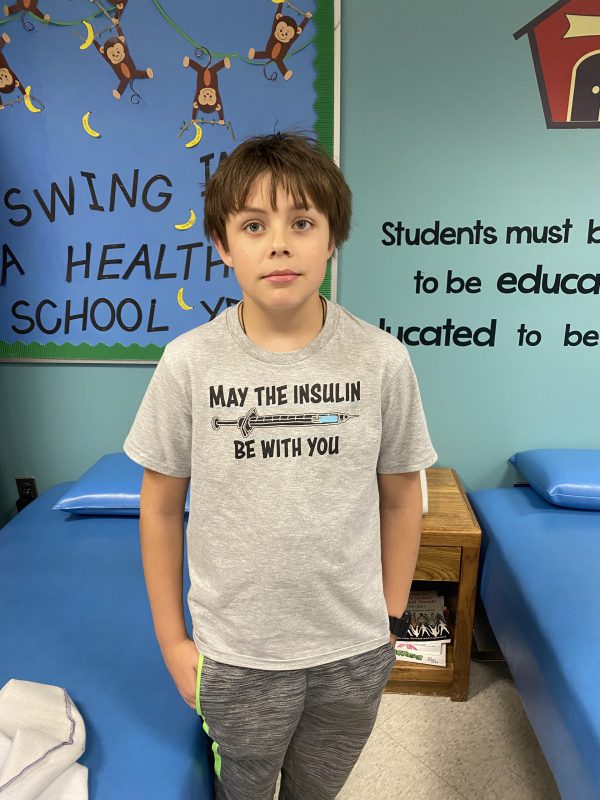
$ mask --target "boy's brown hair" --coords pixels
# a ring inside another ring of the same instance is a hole
[[[271,206],[275,209],[278,186],[291,195],[296,204],[307,207],[310,199],[318,210],[329,218],[330,240],[338,248],[348,237],[350,228],[352,195],[340,169],[317,142],[304,135],[291,132],[282,132],[270,135],[252,137],[243,142],[224,159],[205,186],[204,227],[206,236],[218,240],[227,248],[226,221],[230,214],[238,213],[243,207],[257,179],[269,174],[271,178]]]

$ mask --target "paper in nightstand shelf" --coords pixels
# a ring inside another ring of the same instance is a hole
[[[398,661],[427,664],[433,666],[446,666],[446,645],[451,642],[450,633],[446,619],[447,611],[444,604],[444,598],[434,590],[412,591],[409,596],[407,610],[411,611],[411,622],[406,638],[396,642],[396,657]]]

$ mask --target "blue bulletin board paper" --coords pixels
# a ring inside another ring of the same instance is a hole
[[[322,145],[332,154],[334,123],[334,55],[333,4],[319,0],[304,0],[300,6],[263,0],[199,3],[183,0],[126,0],[120,5],[91,1],[29,0],[28,12],[18,0],[0,20],[0,70],[5,79],[0,95],[1,172],[0,177],[0,361],[27,360],[156,362],[169,340],[208,321],[241,298],[239,285],[203,232],[203,185],[224,157],[248,136],[288,130],[315,132]],[[278,43],[271,33],[279,23],[290,30],[297,26],[290,46]],[[329,296],[330,267],[322,292]]]

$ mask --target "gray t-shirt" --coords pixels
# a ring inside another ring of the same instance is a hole
[[[188,597],[196,646],[211,659],[239,666],[271,670],[307,668],[375,649],[389,641],[388,615],[383,591],[377,473],[413,472],[432,465],[438,459],[429,437],[416,379],[406,347],[393,336],[328,300],[325,327],[305,348],[280,354],[262,349],[244,334],[234,305],[212,320],[175,338],[165,347],[123,447],[129,457],[143,466],[169,476],[191,477],[187,545],[191,586]]]

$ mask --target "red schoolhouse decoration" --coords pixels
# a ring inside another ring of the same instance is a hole
[[[600,127],[600,0],[560,0],[516,32],[513,38],[518,39],[526,33],[530,44],[547,128],[583,128]]]

